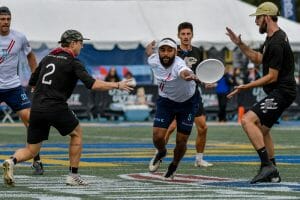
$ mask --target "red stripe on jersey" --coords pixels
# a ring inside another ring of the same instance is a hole
[[[14,39],[13,41],[12,39],[7,49],[7,52],[10,53],[10,52],[13,47],[15,43]]]

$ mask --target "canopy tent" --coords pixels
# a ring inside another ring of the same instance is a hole
[[[67,29],[76,29],[82,32],[84,36],[90,38],[89,43],[99,50],[111,50],[116,46],[123,50],[131,49],[135,49],[140,45],[144,46],[153,40],[159,40],[164,37],[171,37],[177,40],[177,25],[185,20],[194,23],[194,35],[193,44],[207,49],[214,47],[219,50],[225,47],[232,49],[235,47],[225,34],[225,27],[228,26],[238,33],[241,33],[244,41],[253,47],[258,47],[263,41],[265,36],[258,33],[258,29],[254,22],[254,18],[248,16],[255,11],[255,7],[237,0],[135,0],[120,0],[116,1],[102,0],[1,0],[1,4],[10,7],[12,14],[12,28],[25,33],[32,44],[33,48],[39,48],[44,42],[49,49],[57,46],[61,33]],[[293,22],[280,17],[279,24],[288,35],[294,51],[300,51],[300,24]]]

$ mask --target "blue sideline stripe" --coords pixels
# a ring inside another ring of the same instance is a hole
[[[207,156],[204,158],[208,161],[213,162],[259,162],[259,158],[256,156]],[[107,157],[103,158],[87,158],[83,157],[82,159],[81,157],[81,161],[86,162],[117,162],[121,163],[126,162],[149,162],[151,158],[137,158],[139,157],[133,158],[124,157],[116,158],[111,158]],[[282,163],[300,164],[300,156],[294,156],[291,155],[287,156],[280,156],[276,157],[277,162]],[[184,156],[183,161],[190,162],[194,162],[194,156],[190,157],[185,157]],[[168,162],[169,162],[173,159],[171,158],[165,158],[164,160]],[[57,160],[68,160],[68,158],[57,158]]]

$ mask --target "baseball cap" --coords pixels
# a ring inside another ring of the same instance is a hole
[[[8,7],[4,6],[0,6],[0,15],[11,15],[11,13]]]
[[[266,15],[271,16],[277,16],[279,15],[279,11],[277,6],[274,3],[270,2],[265,2],[261,4],[257,7],[257,8],[255,13],[249,15],[252,16]]]
[[[158,46],[159,49],[161,46],[169,46],[173,48],[177,49],[177,45],[175,41],[176,40],[174,40],[171,38],[166,38],[162,39],[159,43]]]
[[[249,62],[247,66],[248,69],[254,69],[255,67],[254,63],[250,62]]]
[[[77,41],[90,40],[88,39],[83,37],[81,33],[79,31],[70,29],[71,30],[66,30],[62,35],[60,41],[57,43],[69,43],[73,41]]]

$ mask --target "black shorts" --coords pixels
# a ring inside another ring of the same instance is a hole
[[[203,103],[202,97],[200,95],[199,106],[196,112],[195,117],[198,117],[204,115],[205,117],[206,114]]]
[[[34,144],[42,142],[44,140],[48,140],[48,138],[51,125],[52,126],[56,128],[62,136],[65,136],[71,133],[76,127],[79,123],[79,122],[74,112],[68,109],[56,112],[43,112],[31,111],[29,124],[27,136],[27,142],[30,144]]]
[[[260,123],[265,126],[269,128],[271,128],[274,124],[278,122],[278,120],[286,108],[287,108],[291,105],[294,100],[293,98],[288,98],[284,95],[283,95],[278,92],[272,92],[266,97],[260,101],[255,104],[250,110],[252,110],[257,115],[260,120]]]

